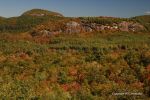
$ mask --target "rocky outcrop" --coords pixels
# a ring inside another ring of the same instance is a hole
[[[118,30],[118,28],[117,24],[114,23],[113,26],[105,25],[98,24],[94,23],[82,23],[84,22],[81,23],[73,21],[69,22],[66,24],[66,28],[67,27],[65,32],[68,33],[82,33],[83,31],[83,33],[87,32],[91,33],[89,32],[95,32],[93,31],[99,32],[105,30]]]
[[[97,30],[95,29],[96,25],[89,24],[81,23],[73,21],[70,22],[69,21],[66,25],[66,31],[64,32],[69,33],[75,33],[88,32],[94,32],[92,31]]]
[[[145,30],[144,26],[140,25],[142,24],[137,23],[133,23],[130,27],[131,27],[130,30],[133,31],[140,31]]]
[[[129,22],[124,21],[119,24],[119,29],[122,31],[127,31],[128,33],[129,29],[129,26],[132,24]]]
[[[119,26],[120,31],[128,31],[126,32],[132,31],[134,32],[137,31],[135,32],[140,31],[144,30],[144,26],[142,26],[142,25],[138,23],[130,22],[128,22],[124,21],[120,23]]]
[[[81,32],[81,28],[82,28],[80,24],[78,22],[72,21],[67,23],[66,24],[66,28],[65,32],[68,33],[80,33]]]
[[[122,31],[131,32],[129,31],[136,32],[141,31],[145,29],[144,26],[140,25],[142,24],[137,23],[124,21],[119,23],[114,23],[111,25],[108,24],[104,25],[99,24],[95,23],[87,23],[72,21],[69,22],[65,23],[64,22],[64,26],[67,26],[63,29],[58,29],[60,28],[53,30],[49,31],[49,30],[44,29],[37,32],[37,31],[32,33],[32,36],[43,36],[43,37],[52,35],[53,34],[68,33],[70,34],[75,33],[85,33],[96,32],[105,31],[103,30],[108,31]]]

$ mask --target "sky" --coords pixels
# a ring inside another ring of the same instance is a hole
[[[24,12],[31,9],[38,8],[45,9],[61,13],[65,16],[70,17],[89,16],[104,16],[123,17],[130,17],[147,14],[150,14],[150,0],[1,0],[0,3],[0,16],[7,17],[19,16],[20,15]]]

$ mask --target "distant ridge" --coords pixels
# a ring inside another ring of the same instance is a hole
[[[27,11],[22,14],[21,16],[39,16],[37,17],[44,16],[54,16],[63,17],[63,15],[59,13],[51,11],[40,9],[33,9],[28,11]]]
[[[33,31],[37,33],[40,32],[57,33],[75,33],[88,32],[92,32],[115,31],[131,31],[133,32],[146,31],[150,32],[150,15],[137,16],[130,18],[120,18],[108,16],[86,17],[65,17],[61,14],[57,12],[50,11],[41,9],[33,9],[25,12],[20,16],[7,18],[1,17],[0,18],[0,33],[6,32],[10,32],[14,33],[19,32],[26,32]]]

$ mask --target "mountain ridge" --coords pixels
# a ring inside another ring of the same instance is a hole
[[[56,16],[63,17],[63,15],[57,12],[50,11],[42,9],[33,9],[29,10],[23,13],[21,16]]]
[[[119,31],[117,30],[126,31],[130,31],[137,32],[137,30],[144,31],[142,30],[150,31],[150,15],[137,16],[129,18],[121,18],[106,16],[88,17],[66,17],[61,14],[57,12],[50,11],[41,9],[32,9],[25,12],[19,16],[17,17],[12,17],[8,18],[0,17],[0,32],[24,32],[31,31],[36,28],[36,31],[49,31],[50,33],[61,32],[74,33],[89,32],[98,31],[96,32],[103,31],[109,31],[107,30],[114,31]],[[39,30],[37,30],[37,29],[41,29]],[[124,28],[119,28],[122,27]],[[41,27],[42,25],[42,29]]]

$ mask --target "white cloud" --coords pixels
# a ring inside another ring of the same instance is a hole
[[[150,11],[148,11],[146,12],[144,13],[150,15]]]

